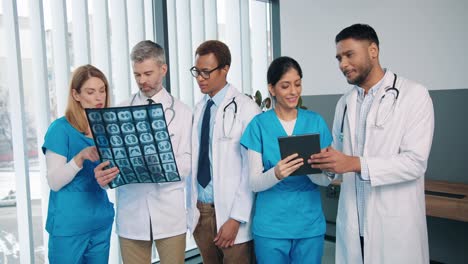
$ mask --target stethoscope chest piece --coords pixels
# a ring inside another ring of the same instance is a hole
[[[234,96],[231,101],[223,108],[223,118],[222,122],[223,134],[222,140],[230,140],[231,138],[231,134],[233,129],[236,124],[237,114],[237,104]]]

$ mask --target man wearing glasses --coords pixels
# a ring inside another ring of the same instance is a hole
[[[195,66],[189,70],[196,79],[201,91],[205,95],[195,107],[192,134],[192,174],[188,179],[187,188],[188,225],[193,234],[203,259],[203,263],[251,263],[254,258],[252,237],[250,230],[253,195],[248,186],[248,163],[246,150],[241,147],[239,140],[245,128],[250,121],[260,110],[253,100],[239,92],[233,85],[227,82],[227,75],[230,69],[231,57],[229,49],[224,43],[214,40],[203,42],[195,52]]]

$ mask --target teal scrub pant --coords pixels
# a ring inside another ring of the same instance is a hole
[[[259,264],[285,264],[292,263],[290,264],[301,263],[320,264],[322,259],[324,242],[324,235],[309,238],[297,239],[280,239],[268,238],[254,235],[254,245],[256,257]]]
[[[112,224],[108,227],[104,227],[84,234],[73,236],[49,236],[49,251],[48,255],[50,264],[65,264],[63,263],[72,264],[107,264],[108,262],[110,246],[110,237],[112,228]]]

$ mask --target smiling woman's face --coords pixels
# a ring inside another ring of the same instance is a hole
[[[281,78],[275,85],[269,85],[269,90],[272,96],[276,97],[276,106],[286,110],[287,109],[296,109],[302,90],[302,80],[298,73],[296,69],[290,68]]]

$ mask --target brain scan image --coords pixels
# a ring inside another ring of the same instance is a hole
[[[142,155],[141,153],[140,146],[136,145],[138,146],[130,147],[128,147],[128,151],[131,158],[132,157],[141,156]]]
[[[144,165],[144,162],[142,158],[141,157],[137,157],[135,158],[131,158],[131,161],[134,166],[140,166]]]
[[[127,159],[123,159],[121,160],[116,160],[117,165],[121,168],[122,167],[129,167],[130,165],[129,161]]]
[[[91,112],[89,115],[89,119],[94,122],[101,122],[102,120],[101,114],[98,112]]]
[[[149,145],[144,145],[144,154],[147,155],[156,154],[156,149],[155,145],[151,145],[153,144]]]
[[[127,180],[128,181],[132,183],[134,183],[139,182],[135,174],[133,173],[129,173],[125,174],[125,176]]]
[[[155,136],[158,141],[165,140],[167,140],[169,137],[168,133],[165,131],[159,131],[155,133]]]
[[[124,139],[126,145],[134,145],[138,144],[138,140],[137,136],[136,136],[133,134],[128,134],[130,135],[126,135]]]
[[[133,124],[131,123],[123,123],[121,126],[122,133],[126,133],[125,134],[129,133],[133,133],[135,132],[135,128]]]
[[[161,153],[160,156],[161,160],[163,163],[174,162],[174,157],[172,153],[173,152],[167,152],[165,153]]]
[[[176,168],[174,164],[172,163],[167,163],[169,164],[164,164],[162,165],[164,170],[167,172],[175,172],[176,170]]]
[[[153,173],[162,173],[162,169],[160,165],[151,165],[153,166],[148,166],[149,170]]]
[[[105,129],[103,125],[99,124],[96,124],[92,126],[93,132],[96,134],[103,134],[105,133]]]
[[[148,170],[143,166],[134,166],[134,169],[136,173],[142,182],[151,182],[151,179]]]
[[[137,180],[136,175],[135,175],[133,170],[130,166],[130,164],[126,163],[129,165],[125,166],[119,166],[120,173],[126,178],[128,182],[135,182]],[[125,161],[127,161],[126,159]]]
[[[118,115],[119,120],[122,122],[126,122],[131,120],[132,116],[131,117],[131,112],[127,110],[123,111],[119,111],[117,115]]]
[[[100,148],[100,151],[99,149],[102,159],[112,159],[112,154],[110,150],[110,148]]]
[[[126,148],[114,148],[112,149],[114,154],[115,159],[123,159],[127,157],[127,155],[125,149]]]
[[[140,136],[140,141],[143,143],[149,143],[153,142],[153,136],[149,133],[142,133]]]
[[[148,155],[150,156],[145,156],[146,162],[149,165],[159,164],[159,159],[157,155]]]
[[[145,120],[147,116],[146,111],[147,110],[137,110],[133,111],[133,116],[135,120]]]
[[[162,109],[160,108],[154,108],[156,109],[151,109],[150,113],[152,118],[155,119],[159,119],[163,117],[164,113]]]
[[[151,166],[148,166],[149,169],[152,175],[155,182],[166,182],[166,178],[165,178],[161,168],[159,165],[155,165]]]
[[[175,172],[167,172],[166,174],[168,178],[168,181],[178,181],[179,179],[179,175]]]
[[[110,137],[110,141],[113,147],[119,147],[123,145],[123,141],[121,137],[119,136],[121,135],[114,135]]]
[[[103,117],[105,122],[109,123],[110,122],[115,122],[117,121],[117,117],[115,112],[107,111],[109,112],[104,112]]]
[[[164,120],[156,120],[152,122],[152,128],[155,130],[161,130],[165,128],[166,128],[166,124],[165,124]]]
[[[104,136],[96,136],[96,141],[98,146],[103,147],[108,147],[109,143],[106,137]]]
[[[148,122],[144,121],[141,121],[136,124],[136,125],[138,132],[145,132],[149,131],[149,126]]]
[[[110,134],[119,134],[120,132],[119,126],[116,124],[108,124],[106,128],[107,128],[107,132]]]
[[[158,143],[158,148],[160,152],[166,152],[171,150],[171,145],[169,141],[162,141]]]

